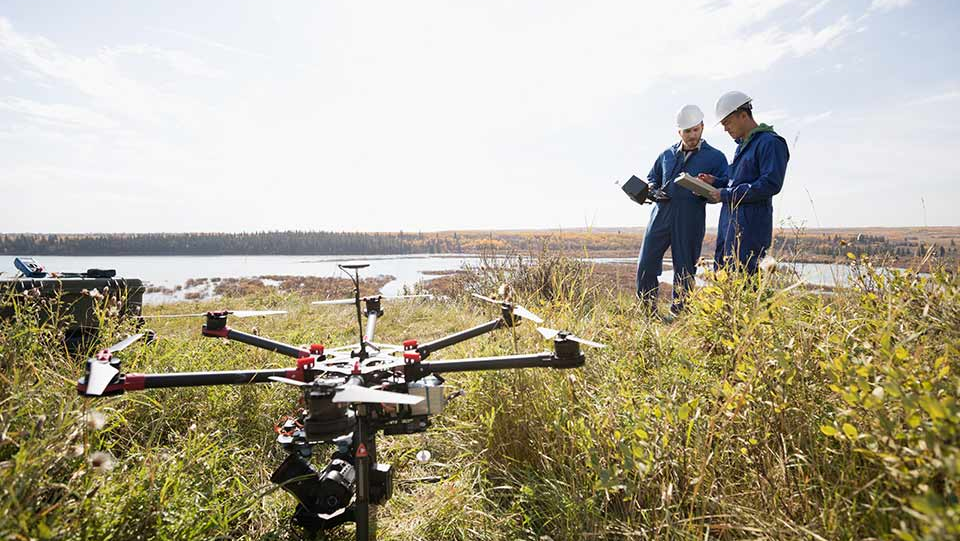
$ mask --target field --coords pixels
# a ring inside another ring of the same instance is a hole
[[[568,371],[537,369],[452,375],[446,384],[464,391],[425,434],[381,438],[381,461],[393,464],[399,474],[394,497],[379,511],[381,540],[756,539],[956,539],[960,534],[960,282],[956,267],[932,267],[932,274],[880,273],[868,259],[853,261],[860,275],[851,288],[815,295],[773,272],[755,280],[724,272],[710,275],[688,302],[688,310],[672,323],[641,312],[632,296],[582,262],[551,255],[535,266],[506,265],[447,276],[451,299],[433,302],[403,301],[386,305],[377,340],[430,339],[494,318],[496,310],[469,300],[469,292],[490,294],[500,289],[547,319],[546,325],[606,343],[608,348],[587,350],[586,366]],[[284,454],[275,443],[274,422],[295,409],[297,390],[281,385],[151,390],[113,398],[85,399],[75,395],[84,355],[68,355],[54,322],[41,323],[42,300],[16,298],[17,316],[0,324],[0,536],[5,539],[300,539],[300,533],[287,522],[295,501],[268,481]],[[125,370],[145,372],[284,367],[287,359],[238,344],[200,337],[198,320],[164,320],[151,326],[161,338],[123,353]],[[229,301],[232,307],[289,309],[289,316],[232,321],[232,326],[290,343],[346,344],[354,340],[353,307],[309,307],[301,295],[261,290]],[[472,340],[437,355],[437,359],[540,351],[549,347],[527,322],[516,329]],[[132,323],[114,321],[103,301],[104,346],[132,331]],[[186,303],[162,307],[165,314],[213,309],[221,305]],[[352,539],[351,527],[330,532],[329,539]],[[414,458],[418,450],[429,449],[434,457],[424,464]]]

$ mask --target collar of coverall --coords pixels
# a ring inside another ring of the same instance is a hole
[[[681,140],[678,147],[678,152],[681,151],[686,152],[690,152],[695,150],[698,151],[700,150],[704,140],[701,138],[698,142],[697,146],[693,149],[686,149],[682,140],[681,138]]]

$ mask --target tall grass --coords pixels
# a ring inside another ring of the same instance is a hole
[[[687,312],[671,325],[645,316],[632,298],[598,284],[588,263],[542,257],[539,265],[507,264],[460,276],[462,292],[502,292],[547,317],[547,325],[609,344],[604,350],[587,350],[587,365],[575,371],[532,370],[451,375],[447,384],[465,390],[423,435],[382,438],[383,461],[393,463],[400,475],[394,497],[380,512],[380,534],[383,539],[861,539],[865,538],[948,539],[960,535],[958,467],[960,305],[957,272],[880,272],[867,261],[856,261],[859,280],[829,296],[814,295],[774,273],[752,278],[722,272],[709,275],[687,302]],[[7,538],[110,539],[292,539],[301,535],[286,522],[294,501],[267,481],[283,454],[273,442],[273,421],[295,409],[296,391],[282,385],[147,391],[109,399],[78,399],[73,388],[83,363],[60,347],[55,325],[39,322],[35,300],[19,299],[16,317],[0,324],[0,429],[0,535]],[[172,319],[157,326],[158,341],[124,353],[126,371],[196,370],[286,366],[285,358],[199,336],[199,323]],[[242,327],[291,343],[349,344],[356,329],[349,308],[307,308],[295,297],[245,298],[248,306],[292,308],[292,316],[243,322]],[[408,302],[386,305],[378,340],[430,339],[494,317],[495,309],[459,297],[445,304]],[[526,324],[446,350],[436,358],[546,350],[550,347]],[[126,324],[108,321],[102,346],[132,330]],[[413,456],[426,447],[434,460],[422,465]],[[341,527],[330,539],[349,539],[353,530]],[[167,307],[165,311],[198,311],[192,305]],[[101,428],[91,409],[105,417]]]

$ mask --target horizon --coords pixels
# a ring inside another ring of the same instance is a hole
[[[416,229],[383,231],[300,229],[277,230],[223,231],[153,231],[83,232],[69,233],[52,231],[48,232],[0,232],[0,235],[27,235],[44,236],[48,235],[67,236],[91,236],[102,235],[106,236],[137,235],[219,235],[246,234],[293,233],[339,233],[362,234],[386,234],[477,233],[526,233],[575,231],[580,232],[608,232],[612,230],[645,230],[645,224],[635,226],[607,226],[585,227],[581,226],[544,228],[499,228],[420,230]],[[868,226],[838,227],[799,227],[774,225],[774,232],[785,230],[800,230],[806,232],[854,231],[875,230],[957,230],[960,234],[960,226],[953,225],[931,226],[916,225],[906,226]],[[706,231],[715,233],[718,228],[707,225]]]
[[[783,191],[774,198],[775,225],[803,229],[959,226],[960,164],[941,157],[960,144],[960,59],[952,52],[960,5],[944,0],[683,0],[679,6],[619,2],[587,7],[574,2],[462,5],[291,1],[280,5],[210,2],[143,5],[107,0],[93,6],[8,0],[0,9],[0,140],[7,151],[0,167],[3,205],[0,230],[46,234],[234,232],[311,230],[361,232],[530,230],[645,227],[651,211],[630,201],[614,183],[647,173],[658,153],[677,140],[673,117],[682,104],[695,103],[705,112],[705,139],[732,160],[734,144],[716,123],[714,100],[734,88],[752,95],[757,121],[772,124],[788,143],[791,155]],[[720,205],[707,205],[707,225],[716,224]]]

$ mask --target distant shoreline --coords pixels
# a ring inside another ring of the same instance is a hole
[[[546,253],[577,257],[635,257],[643,241],[643,228],[589,229],[564,230],[528,230],[368,233],[307,232],[301,231],[246,233],[183,233],[70,235],[48,234],[0,234],[0,255],[13,256],[117,257],[138,256],[183,257],[233,256],[268,256],[335,257],[342,260],[400,257],[461,257],[481,254],[534,257]],[[960,226],[928,227],[824,228],[815,229],[781,228],[775,230],[773,252],[779,258],[808,263],[832,263],[847,260],[848,254],[872,257],[890,265],[905,266],[924,264],[928,256],[949,265],[960,261]],[[712,256],[716,234],[710,230],[705,236],[701,252],[706,257]]]

